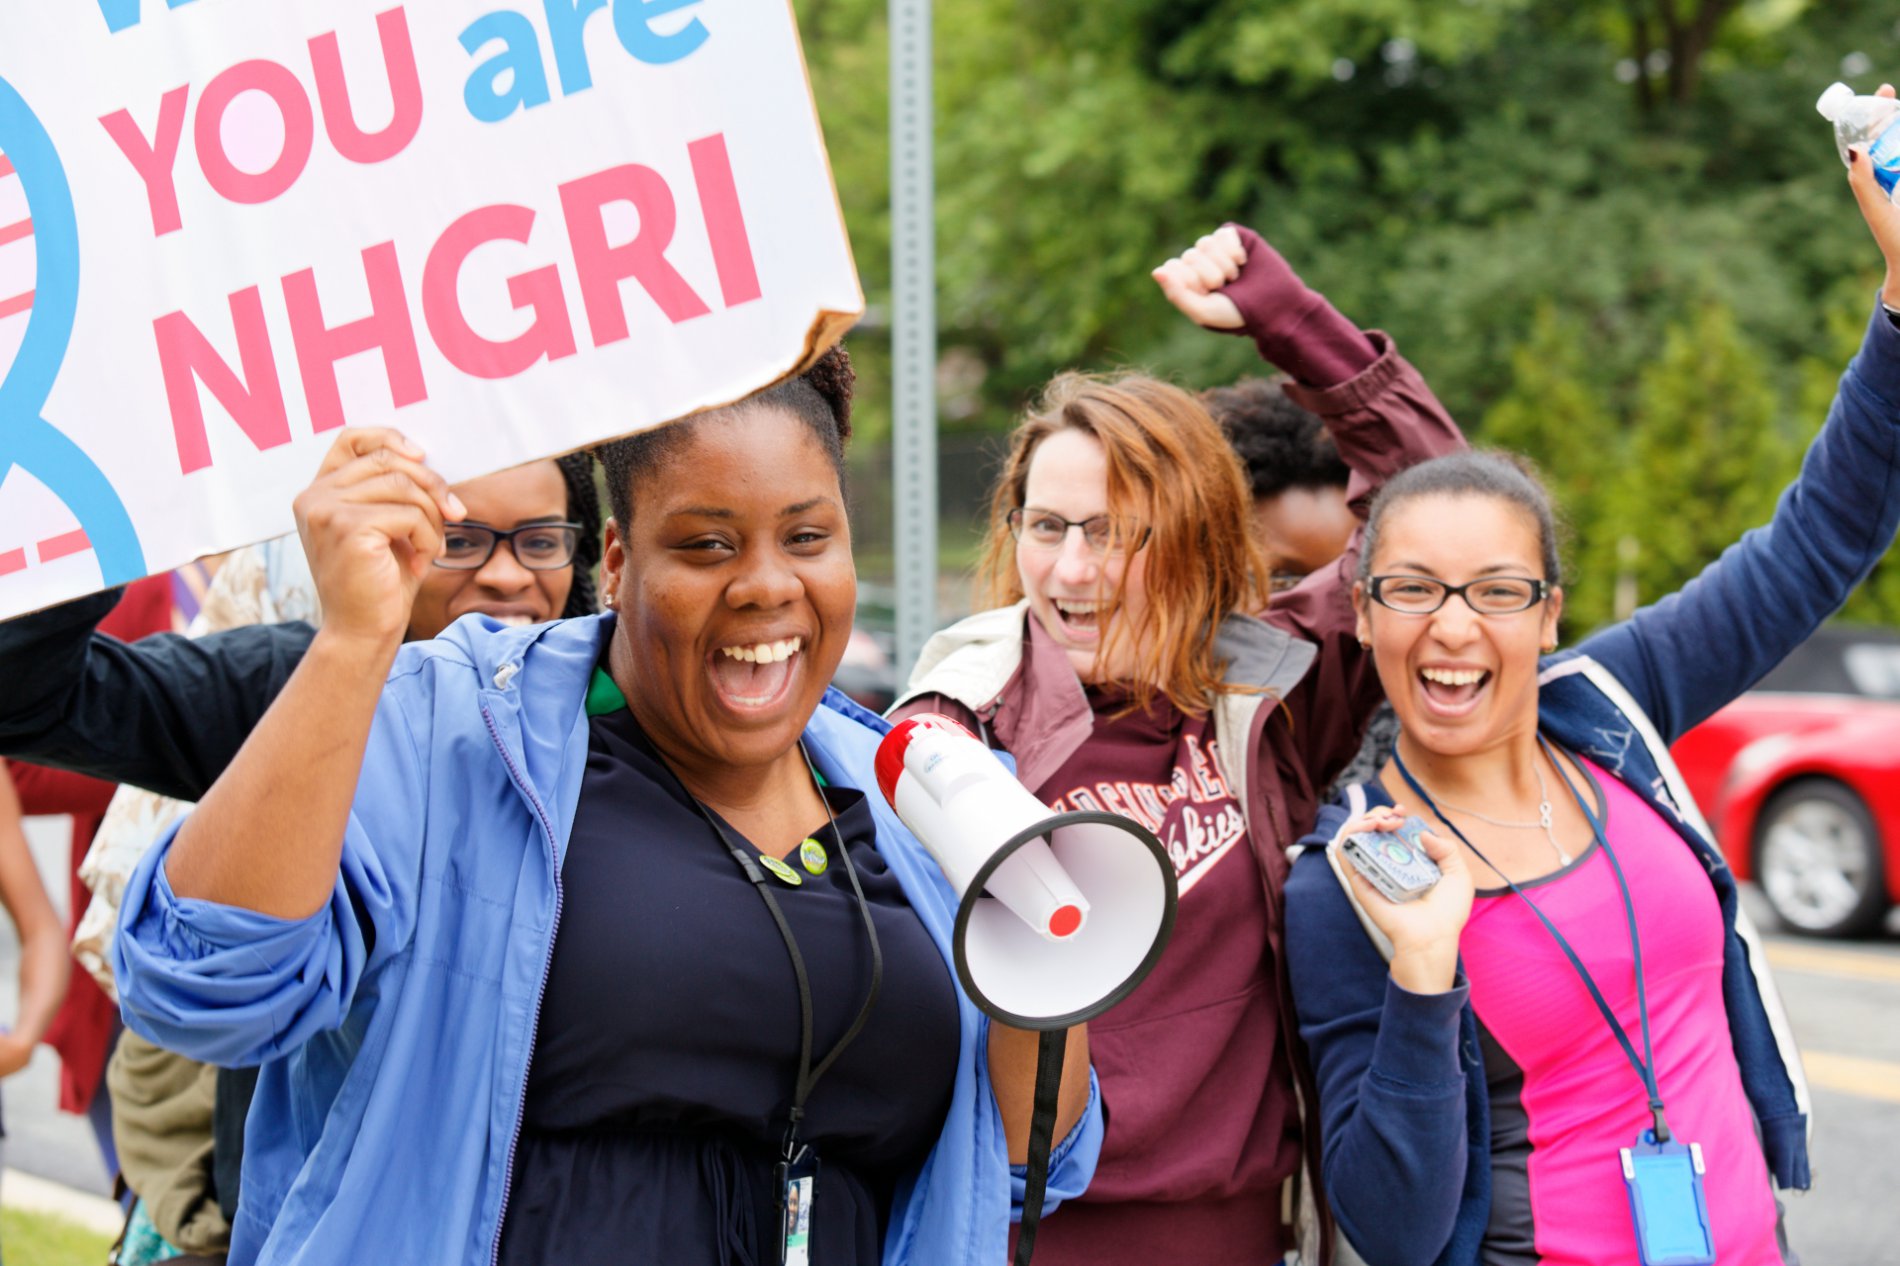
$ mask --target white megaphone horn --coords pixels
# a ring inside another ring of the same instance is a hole
[[[973,1001],[991,1016],[1019,1028],[1048,1031],[1086,1022],[1125,998],[1158,962],[1175,924],[1177,889],[1174,867],[1154,833],[1120,815],[1096,811],[1053,812],[1030,793],[981,741],[948,717],[924,713],[898,724],[882,742],[876,757],[877,782],[898,815],[942,869],[961,898],[953,934],[953,960],[961,984]]]

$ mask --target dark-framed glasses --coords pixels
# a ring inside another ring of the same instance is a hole
[[[1152,532],[1133,517],[1107,514],[1094,516],[1082,521],[1072,521],[1051,512],[1019,507],[1008,512],[1007,523],[1012,536],[1023,544],[1039,549],[1053,551],[1061,548],[1071,528],[1081,529],[1086,545],[1097,555],[1134,553],[1144,547]]]
[[[445,523],[443,552],[434,562],[434,566],[455,570],[477,570],[487,563],[499,542],[507,542],[516,560],[526,569],[540,571],[557,570],[571,565],[577,549],[581,524],[569,522],[530,524],[506,531],[472,523]]]
[[[1411,615],[1426,615],[1436,612],[1454,595],[1461,597],[1472,611],[1482,615],[1509,615],[1527,610],[1548,598],[1550,587],[1545,580],[1524,577],[1488,576],[1459,585],[1450,585],[1434,578],[1406,575],[1377,575],[1369,579],[1369,592],[1372,599],[1389,609]]]

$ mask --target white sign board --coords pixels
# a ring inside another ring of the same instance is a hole
[[[739,398],[798,368],[835,339],[863,307],[789,6],[782,0],[23,0],[0,5],[0,619],[292,529],[290,505],[341,425],[394,425],[417,441],[451,482],[549,456]]]

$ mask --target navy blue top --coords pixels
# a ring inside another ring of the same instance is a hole
[[[625,707],[591,718],[588,762],[562,872],[564,903],[541,1012],[502,1240],[504,1264],[722,1266],[776,1263],[778,1225],[773,1177],[797,1070],[801,1023],[789,951],[759,895],[653,750]],[[944,961],[874,847],[874,821],[862,792],[831,787],[825,793],[857,869],[883,949],[884,979],[870,1022],[812,1092],[801,1134],[819,1156],[810,1259],[832,1266],[877,1264],[896,1173],[916,1172],[943,1126],[954,1079],[959,1033],[955,996]],[[822,875],[808,874],[795,848],[785,859],[805,880],[798,888],[770,881],[807,965],[814,1011],[813,1062],[820,1061],[855,1018],[870,984],[869,940],[829,825],[813,831],[831,858]],[[772,841],[774,855],[797,841]]]

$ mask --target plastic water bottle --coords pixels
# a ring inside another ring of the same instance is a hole
[[[1848,161],[1849,146],[1865,145],[1876,180],[1893,200],[1900,199],[1900,125],[1900,100],[1885,97],[1856,95],[1850,86],[1837,82],[1828,88],[1817,101],[1817,110],[1833,123],[1838,146],[1844,163]]]

